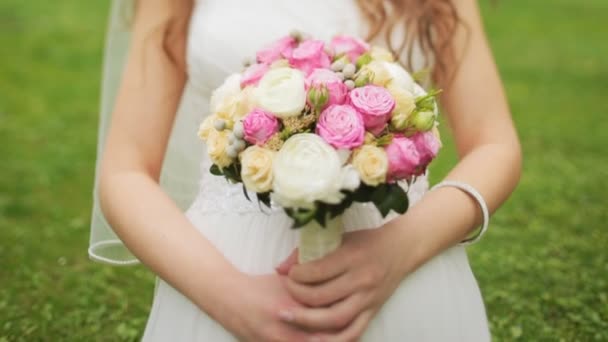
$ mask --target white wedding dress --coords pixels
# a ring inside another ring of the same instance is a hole
[[[254,56],[257,49],[294,29],[309,33],[314,37],[326,40],[339,33],[363,36],[366,28],[354,0],[281,0],[199,0],[196,4],[191,21],[188,49],[189,80],[179,111],[197,111],[202,119],[207,111],[209,95],[230,73],[241,70],[244,58]],[[469,266],[464,247],[456,246],[444,252],[407,277],[371,323],[363,336],[364,341],[485,341],[490,340],[484,307],[478,286]],[[186,215],[198,230],[218,248],[239,270],[252,274],[274,273],[274,267],[290,254],[297,242],[297,232],[290,229],[290,220],[281,212],[262,213],[256,204],[246,201],[240,186],[230,185],[223,179],[209,174],[210,161],[203,156],[199,193]],[[218,342],[236,340],[231,334],[167,283],[159,279],[156,287],[153,304],[144,335],[143,341],[205,341]],[[360,205],[350,209],[345,215],[346,231],[379,227],[383,221],[376,210],[368,205]],[[423,195],[428,187],[426,179],[421,177],[411,188],[409,194],[413,204]]]

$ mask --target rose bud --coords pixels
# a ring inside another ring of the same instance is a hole
[[[431,130],[434,126],[435,120],[435,114],[430,111],[424,111],[420,112],[415,112],[412,116],[410,120],[412,125],[417,131],[424,132]]]
[[[355,87],[359,88],[367,85],[371,83],[374,77],[374,76],[373,72],[366,70],[361,70],[355,77]]]
[[[315,84],[310,87],[308,94],[308,100],[311,105],[319,112],[327,103],[329,99],[329,92],[326,86],[322,84]]]

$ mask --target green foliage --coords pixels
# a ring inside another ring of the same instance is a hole
[[[608,4],[605,0],[539,0],[535,1],[500,1],[495,8],[486,1],[481,1],[489,36],[503,77],[523,146],[525,158],[523,179],[516,193],[493,218],[487,238],[469,249],[470,260],[485,299],[494,341],[608,341],[608,247],[606,196],[608,185],[607,133],[608,53],[606,19]],[[141,335],[151,301],[155,277],[143,267],[113,268],[92,263],[86,256],[92,180],[94,169],[100,67],[108,1],[35,1],[1,0],[0,9],[0,183],[0,341],[136,341]],[[453,144],[446,130],[442,131],[446,147],[430,173],[434,182],[440,180],[457,159]]]
[[[416,109],[418,111],[434,111],[438,95],[442,93],[442,90],[430,89],[426,95],[420,96],[415,99]]]
[[[355,192],[343,191],[344,199],[338,204],[329,204],[320,202],[316,202],[313,208],[299,209],[285,209],[286,214],[294,220],[293,228],[300,228],[314,220],[324,228],[327,219],[339,216],[355,202],[368,203],[373,203],[384,218],[392,211],[401,214],[406,212],[409,205],[409,201],[406,192],[396,183],[391,184],[383,184],[373,187],[362,184]]]
[[[221,176],[225,177],[227,181],[233,183],[237,183],[242,182],[240,171],[240,163],[233,163],[225,168],[221,168],[214,164],[210,167],[209,171],[212,175],[217,176]]]

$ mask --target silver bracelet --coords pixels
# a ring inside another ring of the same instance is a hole
[[[481,229],[474,235],[460,242],[460,245],[470,245],[474,243],[478,242],[488,229],[489,219],[489,212],[485,201],[480,193],[474,188],[470,185],[466,183],[458,181],[448,181],[443,181],[437,184],[431,188],[431,191],[437,189],[444,187],[454,187],[459,189],[465,192],[476,200],[482,212],[482,217],[483,219]]]

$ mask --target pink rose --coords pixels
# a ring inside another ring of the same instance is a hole
[[[273,135],[279,131],[279,122],[275,116],[261,109],[256,108],[246,115],[243,122],[244,139],[251,144],[262,145]]]
[[[285,36],[265,47],[257,52],[256,56],[258,63],[270,64],[279,59],[284,58],[289,58],[297,45],[296,39],[291,36]]]
[[[329,68],[331,61],[330,57],[325,51],[325,45],[323,41],[317,40],[308,40],[302,42],[293,52],[288,62],[294,67],[302,71],[308,76],[315,68]]]
[[[316,133],[324,139],[328,143],[337,149],[353,149],[361,146],[364,142],[365,131],[362,117],[358,111],[353,107],[349,105],[332,105],[323,111],[319,117],[316,127]]]
[[[442,144],[433,132],[427,131],[429,132],[421,132],[416,134],[410,138],[415,145],[419,155],[420,156],[419,173],[423,173],[428,165],[437,155]]]
[[[346,54],[350,61],[354,63],[358,57],[367,52],[370,48],[369,44],[360,39],[353,37],[344,35],[340,35],[333,38],[330,44],[330,46],[334,53],[333,55]]]
[[[410,139],[401,135],[398,135],[393,138],[391,142],[386,148],[389,163],[388,174],[388,179],[392,181],[407,179],[417,174],[421,158],[419,153],[413,140]]]
[[[329,95],[329,99],[325,107],[325,108],[335,104],[344,104],[347,98],[349,89],[337,75],[336,73],[328,69],[323,69],[317,68],[310,74],[306,80],[307,87],[323,85],[327,88]]]
[[[266,64],[254,64],[250,66],[243,72],[241,80],[241,88],[244,88],[249,85],[256,85],[269,69],[269,66]]]
[[[382,87],[373,85],[368,85],[363,87],[353,89],[349,95],[350,103],[362,114],[366,129],[376,135],[377,135],[385,128],[388,121],[390,120],[391,114],[396,104],[394,99],[388,90]]]

